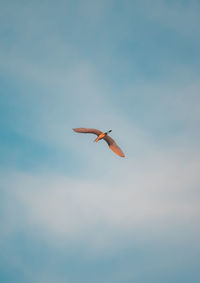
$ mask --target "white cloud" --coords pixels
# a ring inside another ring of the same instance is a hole
[[[91,178],[90,181],[81,179],[71,179],[62,175],[36,174],[27,174],[18,172],[6,179],[3,187],[9,191],[16,204],[21,208],[22,222],[28,230],[34,231],[46,239],[55,243],[85,243],[92,249],[116,248],[121,241],[129,241],[133,237],[137,240],[147,241],[154,239],[172,236],[177,227],[183,227],[187,235],[189,230],[195,231],[197,220],[200,214],[199,205],[199,195],[197,189],[199,181],[200,162],[190,155],[190,159],[179,155],[176,151],[163,153],[153,151],[140,160],[128,160],[124,163],[116,166],[112,162],[112,169],[102,180]],[[14,213],[8,209],[4,211],[5,221]],[[97,169],[101,170],[102,162]]]
[[[84,179],[79,176],[79,180],[48,173],[42,177],[39,173],[27,175],[22,172],[9,177],[5,182],[4,187],[9,190],[10,196],[14,197],[13,204],[4,209],[5,218],[8,224],[4,231],[11,231],[17,229],[15,222],[21,223],[18,214],[25,219],[25,225],[36,228],[46,237],[52,239],[85,240],[94,245],[110,243],[124,237],[129,237],[146,233],[155,235],[161,233],[161,227],[166,226],[165,232],[172,229],[178,221],[187,227],[191,219],[195,221],[199,214],[195,189],[199,181],[199,156],[195,157],[195,150],[190,149],[182,143],[180,135],[176,140],[176,145],[169,145],[164,148],[158,148],[149,135],[136,125],[132,118],[128,120],[119,108],[113,103],[114,93],[110,95],[107,86],[103,85],[96,68],[91,62],[80,58],[80,51],[63,41],[55,32],[42,38],[42,31],[37,46],[39,53],[25,54],[21,46],[25,47],[26,39],[20,38],[12,48],[2,47],[0,56],[1,60],[1,66],[21,82],[21,93],[15,102],[21,111],[17,111],[17,116],[13,127],[22,133],[44,142],[56,145],[59,148],[67,148],[80,155],[80,159],[87,160],[87,168],[82,168],[91,181]],[[165,92],[164,101],[153,100],[161,114],[167,103],[174,120],[179,118],[189,128],[191,124],[199,118],[198,105],[199,100],[197,96],[199,85],[190,83],[185,87],[176,84],[169,88],[170,83],[150,86],[142,83],[138,86],[131,86],[127,93],[122,95],[122,99],[127,99],[127,105],[134,93],[144,94],[149,92],[150,96]],[[107,130],[113,128],[113,137],[120,136],[118,141],[128,157],[124,160],[119,159],[101,143],[93,146],[87,141],[93,138],[71,134],[71,127],[89,126]],[[172,15],[172,23],[176,24],[175,20],[178,10],[171,10],[159,0],[158,10],[151,9],[155,18],[160,18],[167,11],[167,21]],[[32,35],[36,36],[39,26],[33,18],[29,23],[31,27],[31,35],[27,33],[26,28],[18,24],[17,31],[31,39]],[[26,82],[39,88],[38,92],[28,92],[24,86]],[[41,56],[47,46],[51,46],[51,54],[55,56],[51,61],[47,55]],[[79,58],[72,63],[67,63],[70,56]],[[67,60],[61,65],[63,57]],[[17,211],[18,205],[22,211]],[[190,92],[194,96],[191,100]],[[25,120],[25,113],[29,113]],[[101,177],[95,176],[98,172]],[[184,136],[188,135],[186,129]],[[170,120],[168,115],[165,120]],[[184,100],[180,100],[183,94]],[[155,118],[159,120],[159,115]]]
[[[186,267],[199,243],[199,173],[200,166],[199,147],[196,133],[199,122],[199,84],[195,66],[178,66],[173,62],[161,67],[171,70],[171,76],[161,81],[151,82],[143,81],[140,73],[132,86],[127,85],[118,90],[116,85],[106,85],[104,75],[89,55],[85,55],[78,43],[74,44],[66,35],[72,25],[65,21],[66,30],[62,30],[63,19],[68,20],[65,9],[60,6],[53,9],[52,2],[45,15],[46,7],[33,3],[21,9],[19,5],[15,7],[9,3],[1,20],[1,28],[8,31],[0,48],[1,72],[12,82],[16,91],[9,98],[5,92],[6,105],[12,110],[6,125],[21,135],[54,147],[65,158],[67,166],[77,161],[80,170],[69,174],[66,168],[59,174],[55,164],[55,172],[42,168],[38,161],[33,173],[31,168],[3,171],[0,176],[1,198],[0,244],[6,249],[5,261],[7,265],[25,272],[25,276],[35,282],[66,282],[66,277],[62,279],[62,272],[49,268],[55,265],[52,259],[48,258],[46,268],[42,257],[42,270],[36,274],[32,260],[26,264],[27,257],[14,252],[14,245],[20,246],[20,240],[27,236],[29,244],[41,242],[49,250],[64,251],[78,247],[79,251],[84,250],[84,257],[113,254],[121,249],[134,251],[134,246],[141,248],[139,258],[145,248],[144,258],[135,265],[135,281],[150,270],[166,270],[170,265],[172,271],[184,261]],[[151,21],[174,30],[185,36],[191,36],[196,41],[195,35],[199,34],[198,24],[199,20],[198,10],[191,6],[188,10],[177,5],[167,6],[165,1],[140,1],[134,11],[128,7],[129,15],[122,9],[122,22],[114,24],[119,15],[107,22],[111,23],[111,28],[106,35],[112,30],[114,34],[109,43],[105,41],[104,61],[116,62],[116,54],[110,57],[112,48],[108,45],[118,43],[117,36],[124,38],[134,30],[138,42],[146,38],[147,22]],[[176,131],[162,143],[152,130],[136,123],[131,107],[136,104],[135,96],[144,97],[144,102],[137,109],[145,116],[144,104],[150,107],[149,121],[164,128],[180,121],[182,132]],[[126,159],[121,159],[111,152],[103,141],[98,144],[91,143],[94,137],[74,134],[70,128],[81,126],[96,127],[104,130],[113,129],[112,135],[126,153]],[[89,0],[79,11],[86,28],[97,27],[105,17],[109,17],[108,9],[113,12],[112,1],[102,1],[98,6]],[[133,260],[125,260],[117,271],[110,268],[114,276],[104,279],[108,282],[133,280]],[[23,159],[25,152],[2,146],[2,151],[8,150],[15,160]],[[146,246],[159,250],[160,246],[166,249],[158,259],[152,263],[152,254]],[[164,259],[168,247],[176,250],[170,254],[176,259]],[[140,21],[130,26],[135,12],[141,17]],[[128,60],[132,70],[136,75],[138,67]],[[54,19],[59,8],[63,14]],[[28,254],[33,252],[25,245]],[[66,151],[73,155],[68,158]],[[9,38],[9,30],[14,35]],[[98,282],[103,282],[100,276]],[[65,270],[66,261],[63,265]]]

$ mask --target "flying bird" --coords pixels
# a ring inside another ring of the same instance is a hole
[[[110,130],[107,132],[102,132],[96,129],[88,128],[75,128],[72,130],[78,133],[88,133],[97,135],[97,138],[93,141],[96,142],[97,142],[102,139],[106,141],[111,150],[119,156],[121,157],[125,157],[124,153],[123,152],[113,139],[108,135],[112,130]]]

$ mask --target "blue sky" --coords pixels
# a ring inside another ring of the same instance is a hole
[[[107,0],[65,1],[0,1],[0,189],[0,282],[85,283],[179,282],[183,283],[200,282],[200,242],[199,238],[200,196],[200,154],[199,149],[200,95],[200,17],[200,2],[196,0],[111,1]],[[109,150],[104,142],[93,143],[94,136],[74,134],[72,127],[96,127],[104,131],[112,129],[112,135],[125,152],[126,158],[122,159]]]

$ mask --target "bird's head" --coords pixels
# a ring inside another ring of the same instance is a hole
[[[111,130],[108,131],[104,133],[106,135],[110,133],[111,132],[113,131]]]

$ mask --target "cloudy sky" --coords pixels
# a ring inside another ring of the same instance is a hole
[[[132,1],[102,0],[58,0],[29,0],[0,0],[0,7],[0,252],[0,282],[41,283],[156,283],[175,282],[188,283],[200,281],[200,174],[200,135],[199,131],[200,115],[200,4],[199,0],[136,0]],[[71,130],[75,127],[94,127],[105,131],[112,129],[112,135],[125,152],[127,158],[120,158],[111,151],[103,141],[96,144],[92,142],[95,137],[88,135],[78,135]]]

